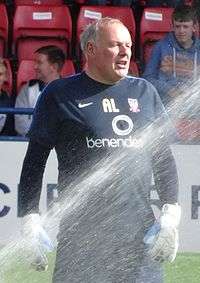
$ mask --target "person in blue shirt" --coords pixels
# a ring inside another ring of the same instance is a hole
[[[29,134],[30,139],[21,174],[18,195],[18,216],[22,218],[23,233],[29,242],[37,235],[36,239],[44,237],[44,231],[38,235],[42,228],[39,212],[39,206],[42,178],[46,162],[51,149],[55,148],[59,165],[58,188],[61,206],[64,210],[58,235],[58,244],[53,279],[54,283],[70,282],[91,283],[148,282],[162,282],[161,261],[174,261],[178,246],[178,234],[177,230],[180,218],[180,207],[178,203],[178,180],[175,162],[167,140],[170,133],[170,122],[155,88],[144,79],[127,76],[131,55],[131,37],[129,31],[118,19],[103,18],[88,26],[81,36],[81,47],[87,62],[85,70],[79,74],[51,82],[42,92],[35,110],[33,121]],[[161,203],[161,214],[158,219],[159,227],[157,233],[153,228],[154,239],[150,245],[148,230],[151,234],[155,219],[151,206],[150,195],[152,184],[152,172]],[[34,264],[38,268],[46,269],[47,263],[43,254],[38,252]]]
[[[192,80],[196,80],[198,75],[198,67],[200,64],[200,42],[195,33],[197,29],[197,22],[198,24],[196,13],[190,6],[185,5],[183,6],[178,6],[174,11],[172,15],[173,31],[166,35],[163,39],[156,43],[153,49],[149,60],[145,68],[143,75],[143,77],[152,83],[156,88],[162,100],[165,105],[171,101],[179,92],[184,85]]]

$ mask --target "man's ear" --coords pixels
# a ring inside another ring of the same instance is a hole
[[[87,53],[90,57],[91,56],[95,55],[95,46],[93,42],[89,41],[87,44]]]
[[[58,72],[59,68],[58,63],[54,63],[52,64],[51,65],[53,70],[57,72]]]
[[[195,33],[198,37],[199,33],[199,23],[194,23],[193,26],[193,33]]]

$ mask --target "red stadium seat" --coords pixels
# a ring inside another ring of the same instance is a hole
[[[61,74],[62,76],[63,77],[75,74],[75,70],[74,65],[72,61],[73,60],[66,60],[64,66],[63,66]]]
[[[4,4],[0,4],[0,57],[5,57],[7,54],[7,50],[8,32],[8,17],[5,5]]]
[[[55,6],[59,5],[63,5],[63,1],[61,0],[15,0],[14,3],[15,6],[22,5],[48,5],[46,6],[57,5]]]
[[[137,63],[135,61],[131,60],[130,62],[129,71],[129,75],[135,76],[138,77],[139,75],[139,71]]]
[[[85,4],[86,2],[86,0],[76,0],[74,1],[78,4]]]
[[[130,31],[133,42],[135,42],[135,20],[132,9],[129,7],[123,7],[103,6],[81,6],[77,21],[77,31],[76,40],[77,44],[76,48],[77,52],[77,56],[80,60],[81,59],[80,46],[80,35],[86,26],[90,23],[102,17],[106,17],[106,16],[120,19],[127,27]],[[134,46],[133,49],[133,58],[135,54]]]
[[[22,60],[19,65],[19,66],[17,74],[17,95],[22,85],[23,85],[29,81],[29,80],[34,79],[35,79],[34,62],[33,60]]]
[[[172,26],[171,17],[173,10],[173,8],[161,8],[156,7],[158,8],[146,8],[144,9],[140,25],[140,35],[141,57],[141,62],[146,63],[149,59],[152,48],[156,41],[157,41],[163,38],[166,33],[172,30]]]
[[[35,79],[34,60],[22,60],[19,65],[18,71],[17,74],[17,92],[18,94],[22,86],[30,80],[33,79]],[[66,60],[61,73],[62,77],[63,77],[71,75],[75,73],[75,69],[72,61],[70,60]]]
[[[55,45],[63,49],[63,50],[68,56],[70,53],[70,47],[72,36],[72,22],[70,12],[68,6],[17,6],[15,12],[13,23],[13,46],[15,54],[19,61],[24,60],[29,60],[33,59],[33,55],[35,50],[43,46],[48,45]]]
[[[183,141],[200,141],[200,119],[196,118],[191,119],[183,118],[184,119],[180,119],[174,123],[178,134],[178,137]]]
[[[8,92],[9,95],[11,95],[13,90],[13,78],[12,71],[9,59],[5,59],[4,57],[4,61],[6,65],[7,69],[7,79],[5,83],[3,85],[3,89]]]

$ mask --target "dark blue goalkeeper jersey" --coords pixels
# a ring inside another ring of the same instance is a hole
[[[166,138],[170,130],[170,123],[155,88],[143,78],[126,77],[113,85],[107,85],[94,81],[83,72],[74,76],[57,80],[49,84],[42,93],[38,102],[29,134],[30,140],[28,150],[24,161],[19,188],[19,217],[27,213],[38,211],[38,206],[43,172],[50,149],[55,148],[58,157],[59,175],[58,186],[60,194],[66,205],[66,212],[61,223],[59,237],[58,254],[65,260],[56,262],[56,271],[54,275],[54,282],[135,282],[126,280],[132,277],[136,269],[134,262],[139,262],[143,248],[142,239],[147,228],[153,223],[154,219],[149,200],[153,174],[156,187],[162,203],[173,203],[177,201],[177,190],[178,186],[176,168],[172,154]],[[110,255],[104,251],[110,250]],[[76,260],[78,264],[74,267]]]

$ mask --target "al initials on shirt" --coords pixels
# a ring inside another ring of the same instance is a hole
[[[119,112],[121,111],[117,108],[116,107],[115,102],[113,98],[109,99],[108,98],[104,98],[102,101],[103,111],[106,112]]]

